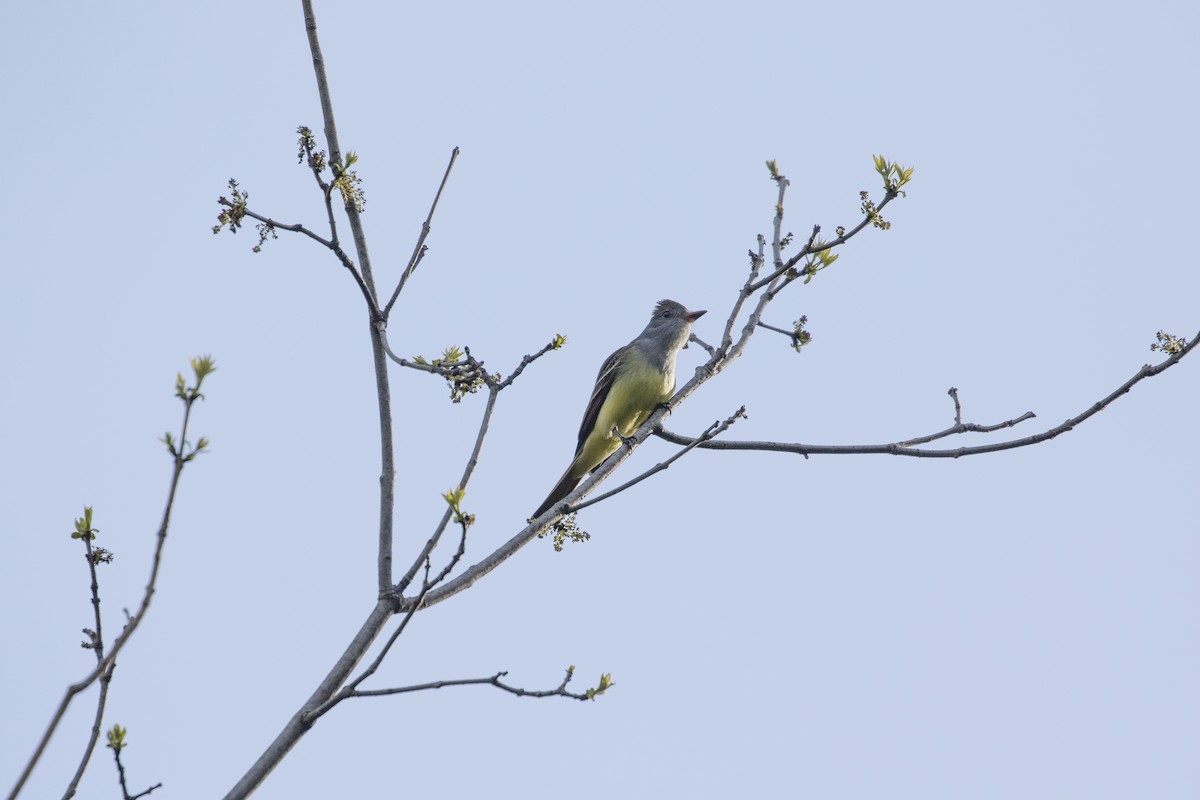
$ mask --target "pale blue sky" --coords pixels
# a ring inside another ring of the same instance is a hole
[[[936,4],[615,4],[326,4],[316,7],[344,146],[359,152],[368,201],[364,222],[382,286],[398,277],[453,145],[463,150],[436,218],[429,255],[398,305],[390,330],[397,352],[430,355],[460,343],[504,373],[558,332],[570,340],[505,391],[465,507],[478,516],[467,557],[480,557],[518,530],[563,469],[599,362],[640,330],[653,303],[666,296],[709,311],[696,332],[715,340],[757,234],[768,233],[775,195],[762,161],[775,157],[791,180],[787,228],[855,223],[860,189],[877,190],[873,152],[917,167],[908,197],[888,208],[892,231],[863,233],[828,272],[776,301],[769,321],[782,326],[807,313],[815,341],[799,356],[771,335],[678,410],[668,426],[689,434],[747,404],[730,437],[849,444],[897,440],[941,429],[952,420],[947,387],[959,387],[967,420],[988,423],[1035,411],[1028,435],[1080,412],[1147,363],[1156,329],[1192,336],[1200,326],[1193,212],[1197,11],[1182,4],[1011,3],[985,8]],[[1195,464],[1200,363],[1183,362],[1066,436],[1037,447],[956,461],[693,453],[664,474],[580,516],[593,540],[560,554],[538,541],[466,593],[417,617],[375,687],[508,672],[513,684],[548,689],[575,663],[581,686],[610,671],[618,686],[596,704],[519,699],[480,687],[348,703],[322,719],[256,797],[422,795],[520,797],[1193,798],[1200,794],[1200,581]],[[69,529],[84,504],[94,504],[102,543],[118,557],[101,575],[110,631],[140,597],[170,467],[156,436],[178,424],[171,380],[193,354],[213,352],[219,364],[194,423],[213,450],[186,471],[154,609],[118,664],[107,720],[129,727],[131,786],[165,783],[153,797],[219,797],[234,783],[326,672],[375,601],[376,417],[365,317],[357,288],[325,251],[287,234],[253,255],[254,231],[212,237],[217,198],[234,175],[260,213],[320,226],[321,202],[295,156],[295,127],[321,124],[299,3],[14,4],[0,33],[6,116],[5,266],[0,271],[0,444],[5,532],[0,778],[7,791],[65,687],[91,667],[78,630],[91,624],[85,568]],[[442,382],[397,369],[398,565],[426,539],[467,454],[482,398],[450,405]],[[23,796],[58,797],[82,749],[92,695],[79,700]],[[81,797],[113,796],[110,752],[98,749]],[[652,439],[620,473],[627,478],[673,451]],[[681,354],[681,375],[701,361],[695,348]]]

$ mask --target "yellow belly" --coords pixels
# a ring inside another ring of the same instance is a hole
[[[674,391],[674,378],[654,369],[647,368],[627,375],[615,382],[599,413],[596,426],[586,440],[574,465],[579,477],[592,470],[618,449],[621,440],[611,433],[615,426],[623,436],[629,437],[645,422],[657,405],[669,399]]]

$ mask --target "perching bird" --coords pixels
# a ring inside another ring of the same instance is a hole
[[[678,302],[663,299],[657,305],[647,326],[633,341],[611,354],[602,365],[580,427],[575,457],[559,481],[533,515],[537,518],[573,490],[586,474],[598,466],[619,447],[621,440],[612,433],[614,425],[625,438],[632,435],[649,417],[658,405],[670,399],[675,390],[675,367],[677,354],[686,344],[693,324],[705,311],[690,312]]]

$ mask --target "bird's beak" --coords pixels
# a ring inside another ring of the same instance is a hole
[[[702,310],[685,313],[684,317],[689,323],[693,323],[706,313],[706,310]]]

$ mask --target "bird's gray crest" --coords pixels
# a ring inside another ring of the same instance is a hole
[[[667,299],[663,299],[657,303],[652,314],[657,317],[660,313],[668,312],[674,315],[679,315],[687,311],[686,307],[675,301]]]

